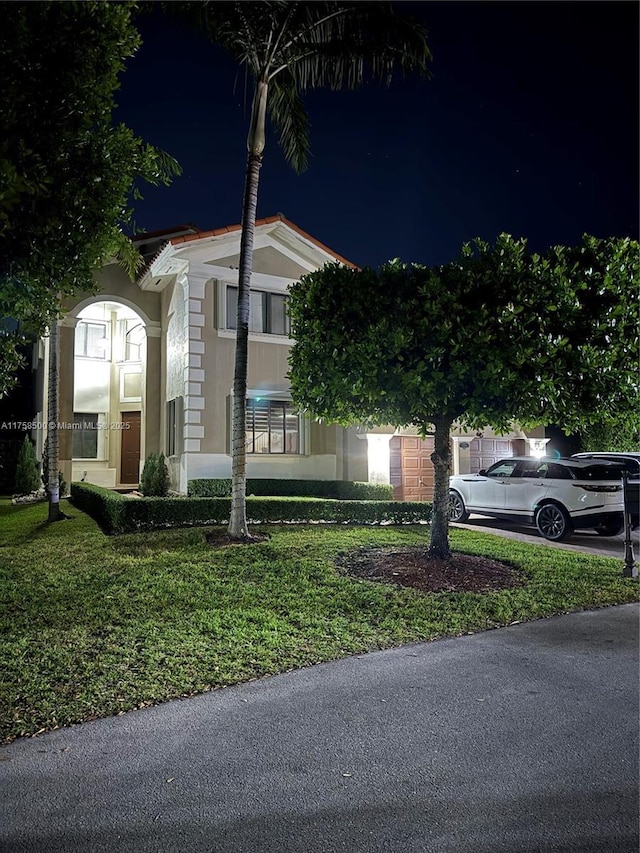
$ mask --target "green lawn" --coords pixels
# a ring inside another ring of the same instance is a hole
[[[637,581],[621,577],[621,560],[592,557],[458,529],[451,530],[452,545],[458,550],[504,559],[524,569],[529,581],[525,586],[483,595],[464,593],[426,594],[344,577],[333,565],[336,554],[357,546],[425,543],[428,532],[425,527],[356,528],[339,526],[269,527],[272,537],[267,543],[211,549],[205,542],[205,528],[106,537],[89,517],[65,505],[70,519],[48,527],[45,504],[17,507],[0,501],[0,596],[2,640],[0,644],[0,740],[123,711],[156,702],[352,654],[414,641],[467,633],[562,612],[637,600]]]

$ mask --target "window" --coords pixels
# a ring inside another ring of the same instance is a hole
[[[500,478],[509,477],[512,475],[517,464],[517,460],[505,460],[491,466],[486,472],[486,476]]]
[[[261,454],[300,453],[300,421],[299,416],[290,402],[270,400],[257,399],[247,399],[247,421],[246,432],[247,452]]]
[[[98,459],[98,425],[99,417],[98,413],[74,413],[72,440],[72,454],[73,458],[82,459]]]
[[[289,319],[287,311],[288,295],[266,291],[250,290],[250,309],[249,332],[288,336],[290,329]],[[227,286],[227,313],[226,328],[236,330],[238,288],[231,286]]]
[[[122,361],[140,361],[142,358],[141,350],[145,337],[144,324],[140,322],[137,318],[132,319],[124,319],[119,321],[120,330],[120,334],[122,342]]]
[[[166,456],[173,456],[178,455],[180,451],[179,449],[180,433],[179,428],[182,409],[182,398],[176,398],[166,402]]]
[[[75,355],[80,357],[93,358],[105,360],[109,357],[110,344],[107,332],[107,324],[93,321],[80,321],[76,327],[75,340]]]

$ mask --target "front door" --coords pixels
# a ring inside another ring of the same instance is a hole
[[[139,484],[140,456],[141,412],[123,412],[121,416],[122,425],[121,460],[121,470],[120,483],[125,484]]]

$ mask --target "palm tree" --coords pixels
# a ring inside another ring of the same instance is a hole
[[[251,119],[247,142],[247,156],[241,226],[233,400],[232,449],[232,500],[229,534],[232,539],[250,539],[246,517],[246,405],[250,287],[259,179],[266,139],[267,114],[276,126],[285,157],[298,173],[306,168],[309,151],[309,121],[301,96],[309,89],[328,87],[334,90],[357,87],[369,76],[390,83],[394,72],[406,73],[412,71],[426,74],[430,55],[425,28],[414,19],[397,14],[389,2],[299,2],[295,0],[264,0],[260,2],[218,2],[207,0],[198,4],[189,4],[188,12],[210,39],[230,53],[244,66],[254,85]],[[173,4],[166,4],[170,12],[180,11]]]

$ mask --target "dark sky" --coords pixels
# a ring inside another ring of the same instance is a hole
[[[423,20],[430,34],[433,79],[397,81],[389,90],[374,83],[355,92],[311,92],[306,101],[312,120],[312,156],[308,172],[298,175],[286,164],[274,135],[268,141],[261,176],[258,217],[280,212],[357,265],[376,265],[394,257],[430,264],[445,262],[456,256],[463,241],[479,236],[492,241],[502,231],[529,238],[531,249],[542,250],[553,243],[576,243],[584,231],[599,236],[638,236],[638,3],[637,2],[412,2],[398,5]],[[123,77],[117,115],[146,140],[168,151],[180,162],[185,173],[168,188],[144,189],[145,200],[136,205],[136,223],[141,230],[154,230],[188,222],[207,230],[240,221],[250,95],[244,96],[244,73],[220,50],[175,21],[156,13],[139,21],[144,43]]]

